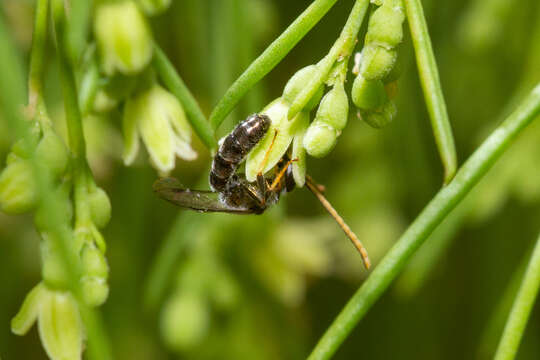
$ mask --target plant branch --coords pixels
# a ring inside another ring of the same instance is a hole
[[[302,110],[324,82],[337,60],[347,61],[356,43],[356,39],[367,9],[369,4],[369,0],[357,0],[339,37],[323,60],[317,66],[317,71],[309,82],[296,97],[290,107],[288,113],[288,119],[292,119],[295,116]]]
[[[496,360],[510,360],[515,358],[531,311],[540,287],[540,237],[539,237],[529,262],[519,290],[515,299],[494,358]]]
[[[420,0],[403,0],[405,5],[411,34],[416,56],[417,65],[427,107],[430,117],[434,135],[444,169],[444,183],[448,184],[455,174],[457,167],[457,158],[453,135],[443,95],[435,59],[428,30],[426,21]]]
[[[473,187],[507,148],[515,137],[540,113],[540,83],[521,104],[484,142],[469,158],[459,170],[452,181],[438,192],[376,267],[373,272],[349,301],[320,340],[309,357],[310,360],[327,359],[331,357],[368,310],[383,293],[403,269],[411,257],[424,241],[442,221],[457,205]]]
[[[187,114],[188,119],[198,136],[212,153],[216,148],[217,144],[213,130],[200,108],[197,102],[179,75],[162,50],[156,44],[153,60],[153,64],[160,78],[175,97],[179,100]]]
[[[225,118],[232,110],[244,95],[259,81],[275,67],[330,9],[335,4],[337,0],[315,0],[277,39],[273,41],[263,53],[257,58],[250,65],[230,87],[215,107],[210,117],[210,123],[214,129],[218,128]]]

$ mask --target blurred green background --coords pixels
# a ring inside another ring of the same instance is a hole
[[[108,191],[113,206],[112,220],[104,231],[110,270],[110,296],[101,310],[116,359],[303,359],[367,275],[356,252],[338,227],[306,189],[297,190],[282,199],[279,205],[261,216],[212,215],[184,212],[154,197],[150,187],[157,175],[142,155],[134,167],[126,168],[121,160],[120,114],[84,119],[90,161],[97,183]],[[472,193],[435,232],[402,275],[362,321],[336,354],[335,359],[491,359],[501,331],[519,274],[540,229],[540,122],[535,122],[524,133]],[[405,68],[398,83],[398,117],[382,131],[370,128],[351,111],[349,122],[333,152],[326,159],[308,159],[308,172],[327,187],[327,197],[365,244],[375,264],[442,185],[442,171],[422,95],[408,34],[399,52]],[[536,0],[510,1],[506,0],[436,1],[423,1],[460,160],[464,161],[525,92],[540,80],[540,3]],[[302,0],[177,0],[165,14],[151,19],[155,37],[168,54],[206,114],[243,70],[310,2]],[[30,216],[0,216],[0,356],[4,359],[46,359],[35,328],[26,337],[13,336],[8,326],[27,292],[40,280],[39,240]],[[286,82],[298,69],[321,60],[339,34],[354,1],[341,1],[238,106],[221,129],[224,135],[234,123],[259,110],[280,94]],[[31,37],[34,2],[29,0],[1,0],[1,11],[22,57],[27,60]],[[189,187],[206,188],[210,156],[198,142],[199,159],[195,163],[178,162],[174,175]],[[62,129],[61,99],[56,60],[51,46],[47,63],[46,96],[53,117]],[[540,308],[535,306],[517,359],[540,359]],[[2,167],[13,140],[0,117],[0,155]],[[172,258],[172,267],[156,289],[154,266]],[[167,259],[157,256],[164,243],[180,251],[161,250]]]

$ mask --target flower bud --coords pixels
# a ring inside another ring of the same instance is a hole
[[[12,145],[11,152],[23,159],[28,159],[32,156],[35,149],[38,143],[39,139],[39,135],[32,131],[28,139],[19,139]]]
[[[348,111],[349,105],[347,95],[344,89],[343,83],[337,82],[333,87],[322,99],[316,114],[314,121],[318,122],[319,121],[328,125],[339,131],[345,127],[348,119]]]
[[[381,80],[366,80],[360,73],[355,79],[353,83],[351,94],[353,102],[358,108],[366,110],[373,109],[380,107],[389,99],[386,93],[385,88]]]
[[[53,177],[57,178],[64,174],[69,161],[67,149],[62,140],[53,130],[49,129],[44,131],[44,134],[38,145],[36,150],[37,160],[44,165],[50,170]]]
[[[245,173],[247,181],[255,181],[260,170],[264,174],[275,166],[283,156],[289,147],[297,130],[297,127],[303,118],[310,116],[305,112],[301,112],[290,121],[286,118],[289,106],[282,98],[278,98],[267,106],[261,113],[267,115],[271,120],[271,125],[265,136],[247,156]],[[261,168],[265,160],[266,162],[264,168]],[[269,150],[268,157],[266,155]]]
[[[90,211],[92,218],[93,223],[95,224],[97,228],[101,228],[105,227],[110,220],[111,216],[111,204],[108,196],[104,190],[96,186],[95,189],[91,190],[88,195],[88,199]]]
[[[293,103],[296,97],[300,92],[309,82],[315,74],[317,70],[316,65],[310,65],[301,69],[294,74],[287,83],[284,89],[282,98],[289,103],[289,105]],[[324,90],[324,85],[322,85],[315,94],[309,101],[305,106],[304,110],[309,111],[316,107],[320,100],[323,94]]]
[[[85,275],[98,277],[106,279],[108,277],[109,269],[105,257],[101,251],[92,243],[85,243],[81,252],[82,270]]]
[[[69,292],[47,290],[48,296],[43,296],[41,307],[38,318],[38,327],[41,340],[48,356],[53,360],[74,359],[80,359],[82,355],[84,334],[83,324],[80,316],[77,302]]]
[[[402,24],[405,18],[404,12],[402,6],[395,6],[390,2],[385,3],[374,11],[369,20],[368,30],[366,36],[366,43],[368,44],[375,43],[388,48],[393,48],[402,42],[403,34]]]
[[[374,128],[381,128],[389,124],[393,120],[397,113],[397,109],[393,101],[388,101],[382,106],[384,107],[374,110],[367,110],[369,111],[360,110],[360,114],[362,119],[367,123]]]
[[[38,196],[35,181],[30,163],[26,160],[17,160],[12,162],[0,173],[0,207],[5,213],[12,214],[20,214],[32,210],[36,205]]]
[[[108,296],[109,292],[109,288],[106,279],[100,277],[90,276],[83,276],[81,279],[82,295],[85,303],[89,306],[94,307],[102,305],[106,300]]]
[[[164,11],[170,6],[171,2],[171,0],[138,0],[138,2],[140,6],[146,14],[150,16],[159,14],[160,13]]]
[[[71,182],[65,180],[58,188],[54,190],[56,192],[55,197],[58,203],[57,205],[59,210],[57,215],[63,219],[64,219],[65,223],[69,223],[73,216],[73,208],[72,203],[70,200]],[[49,226],[50,222],[48,219],[49,214],[46,209],[42,206],[38,206],[34,215],[34,223],[36,227],[39,232],[47,232],[51,230],[48,226]]]
[[[391,71],[396,61],[397,53],[395,49],[390,49],[374,44],[370,44],[365,46],[362,52],[362,56],[360,68],[360,73],[365,79],[372,80],[379,80],[385,78]]]
[[[337,131],[329,125],[319,121],[312,122],[304,136],[303,143],[304,147],[309,155],[319,158],[326,156],[334,147],[337,141]]]
[[[171,171],[174,167],[176,155],[186,160],[193,160],[198,156],[191,147],[191,128],[181,105],[174,96],[158,85],[154,86],[135,97],[128,100],[125,107],[123,119],[124,145],[124,162],[128,165],[134,161],[139,147],[139,133],[146,146],[154,166],[163,173]]]
[[[104,3],[99,5],[96,11],[94,26],[94,31],[101,57],[103,71],[108,75],[112,75],[117,72],[125,74],[133,74],[139,72],[148,65],[151,59],[153,51],[153,42],[149,27],[146,20],[137,7],[132,1],[126,1],[115,3]]]
[[[165,306],[161,316],[161,332],[167,344],[173,349],[179,351],[189,350],[201,342],[208,330],[209,322],[209,311],[206,303],[202,297],[194,292],[182,292],[171,299]]]

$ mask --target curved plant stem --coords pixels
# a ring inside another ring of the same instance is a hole
[[[36,10],[31,52],[28,86],[29,112],[29,116],[33,117],[37,109],[38,104],[41,100],[43,70],[44,66],[47,29],[48,8],[49,4],[48,0],[39,0],[36,5]]]
[[[313,77],[309,82],[296,97],[290,107],[288,113],[288,119],[291,119],[299,113],[314,95],[326,79],[329,73],[337,60],[347,61],[353,49],[356,42],[357,35],[365,15],[367,8],[369,4],[369,0],[357,0],[339,37],[323,60],[317,64],[317,70]]]
[[[494,358],[496,360],[510,360],[515,358],[524,331],[531,311],[540,287],[540,238],[539,236],[530,260],[519,290],[515,299]]]
[[[273,41],[263,53],[256,59],[251,64],[230,87],[215,107],[210,117],[210,123],[214,129],[218,128],[225,118],[245,94],[259,81],[275,67],[290,51],[313,27],[330,9],[338,0],[315,0],[277,39]]]
[[[465,196],[501,155],[520,131],[524,129],[540,112],[540,83],[521,104],[484,142],[470,157],[459,170],[453,180],[445,187],[438,192],[376,267],[373,272],[349,301],[320,340],[310,356],[310,360],[330,358],[364,315],[406,265],[408,261],[424,241],[441,222],[446,216]]]
[[[217,145],[213,130],[200,108],[197,102],[179,75],[162,50],[156,44],[153,60],[153,65],[162,81],[171,92],[182,104],[187,115],[188,119],[199,137],[212,153],[216,149]]]
[[[457,167],[457,158],[453,135],[443,95],[435,59],[429,35],[426,21],[420,0],[404,0],[409,25],[416,56],[417,65],[427,107],[431,121],[435,139],[437,145],[444,169],[444,183],[448,184],[455,174]]]

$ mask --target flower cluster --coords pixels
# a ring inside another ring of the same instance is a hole
[[[41,107],[38,119],[34,123],[30,141],[20,140],[13,145],[6,162],[7,166],[0,174],[0,208],[7,214],[18,214],[33,211],[36,228],[41,235],[42,281],[27,296],[19,312],[12,320],[12,331],[19,335],[25,334],[37,319],[40,335],[44,346],[51,359],[75,358],[80,356],[84,337],[77,304],[70,291],[69,272],[61,256],[59,233],[67,234],[70,255],[77,260],[80,271],[79,284],[84,301],[88,306],[99,306],[106,300],[108,293],[108,268],[105,257],[105,242],[99,230],[109,222],[111,209],[109,198],[95,183],[88,169],[80,177],[75,174],[77,166],[70,159],[69,153],[63,141],[55,131],[43,107]],[[61,222],[60,227],[51,225],[50,215],[42,205],[39,196],[38,185],[35,180],[33,163],[38,165],[40,171],[51,180],[56,189],[56,198],[61,199],[57,205],[60,211],[57,215]],[[66,331],[59,332],[55,330],[60,324]],[[77,177],[84,181],[76,181]]]
[[[399,76],[400,67],[396,63],[398,55],[396,47],[402,42],[403,36],[402,24],[405,18],[404,10],[401,0],[385,0],[377,2],[378,7],[371,16],[369,22],[363,50],[356,57],[356,65],[353,71],[358,74],[353,83],[352,92],[353,103],[358,107],[361,118],[374,128],[380,128],[392,121],[398,111],[391,98],[395,93],[395,82]]]
[[[191,146],[192,131],[181,104],[176,97],[160,86],[150,65],[154,52],[154,44],[150,28],[145,15],[155,15],[165,10],[170,4],[171,0],[141,0],[137,2],[131,1],[104,3],[97,6],[94,22],[94,34],[97,47],[99,68],[101,73],[100,86],[94,98],[93,111],[99,113],[105,113],[119,108],[123,104],[124,163],[128,166],[135,161],[139,147],[139,138],[142,138],[150,157],[152,165],[162,174],[168,174],[174,167],[176,155],[185,160],[194,160],[197,155]]]
[[[291,158],[295,160],[293,164],[293,174],[297,186],[302,187],[305,181],[306,153],[314,157],[323,157],[330,153],[337,143],[337,139],[346,125],[349,117],[349,102],[345,87],[350,53],[342,53],[332,65],[327,75],[325,69],[330,53],[317,64],[306,66],[295,73],[286,84],[282,96],[271,103],[261,111],[272,119],[272,125],[266,136],[248,156],[246,164],[246,177],[248,181],[254,181],[259,171],[266,172],[273,168],[292,145]],[[405,16],[401,0],[387,0],[374,2],[378,6],[371,16],[369,23],[364,47],[361,53],[356,55],[354,72],[357,76],[353,83],[351,96],[353,102],[358,108],[362,118],[373,127],[379,128],[390,122],[395,117],[396,108],[391,98],[395,93],[397,76],[399,76],[399,66],[396,66],[397,52],[396,47],[401,43],[403,36],[402,24]],[[311,84],[313,79],[323,75],[324,82],[313,94],[302,110],[293,118],[289,120],[289,110],[296,101],[298,96],[305,91],[306,84]],[[311,111],[316,109],[313,121],[309,122]]]

